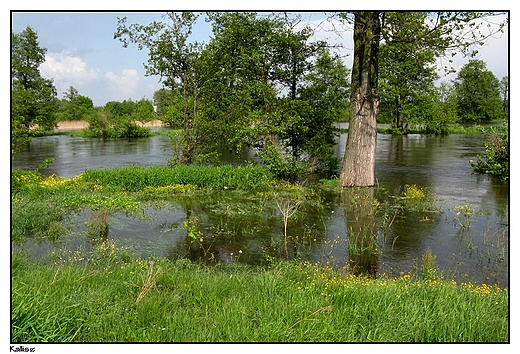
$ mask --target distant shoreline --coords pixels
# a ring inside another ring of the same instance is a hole
[[[53,130],[58,131],[71,131],[84,129],[88,128],[89,124],[87,121],[79,120],[81,121],[66,121],[58,122],[57,127]],[[154,120],[144,124],[140,122],[136,122],[137,125],[144,127],[160,127],[164,126],[163,122],[159,120]]]

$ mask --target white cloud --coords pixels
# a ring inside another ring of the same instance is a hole
[[[111,100],[122,101],[129,98],[134,97],[137,93],[139,89],[139,76],[137,70],[133,69],[124,69],[121,76],[117,76],[117,75],[111,72],[107,72],[105,75],[106,80],[108,81],[108,87],[109,91],[107,94]]]
[[[60,53],[48,53],[45,58],[45,62],[40,67],[40,69],[42,76],[53,79],[58,91],[65,91],[70,86],[80,89],[87,84],[99,79],[100,73],[98,69],[88,69],[86,63],[79,57],[72,56],[65,52]]]

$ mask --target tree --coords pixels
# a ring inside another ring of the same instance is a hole
[[[158,117],[163,123],[167,124],[171,127],[176,128],[182,128],[183,116],[183,104],[182,93],[177,90],[173,90],[165,88],[162,88],[154,92],[154,103],[157,108],[156,111]]]
[[[375,182],[374,168],[377,137],[377,118],[379,111],[378,74],[379,52],[379,44],[385,29],[383,20],[385,13],[379,12],[354,12],[354,53],[352,75],[350,122],[345,154],[339,183],[343,186],[373,186]],[[481,33],[478,20],[491,14],[471,12],[439,12],[428,14],[425,27],[410,40],[429,42],[435,49],[437,56],[442,56],[455,51],[460,51],[466,54],[475,54],[473,47],[481,44],[495,32]],[[347,21],[353,20],[348,14],[341,14],[342,18]],[[501,24],[500,30],[507,22]]]
[[[385,30],[381,32],[383,40],[380,46],[380,54],[379,69],[380,79],[379,84],[381,100],[380,109],[380,115],[385,116],[391,121],[392,127],[405,132],[404,125],[414,118],[415,109],[426,98],[434,92],[434,83],[438,76],[436,72],[436,57],[435,46],[430,45],[430,41],[416,41],[417,34],[425,31],[427,13],[417,12],[387,12],[382,19]]]
[[[341,186],[372,186],[375,182],[374,172],[375,168],[377,129],[377,116],[379,109],[378,76],[379,62],[379,44],[381,32],[380,12],[356,12],[354,27],[354,55],[351,76],[350,117],[349,129],[340,180]]]
[[[104,105],[104,110],[108,112],[116,117],[121,117],[125,115],[129,115],[131,114],[133,110],[128,110],[129,106],[127,103],[125,108],[122,103],[123,102],[115,101],[109,101]]]
[[[336,164],[332,156],[332,146],[334,142],[334,123],[338,118],[338,113],[345,105],[346,79],[348,71],[337,58],[333,57],[325,49],[325,43],[311,41],[313,31],[308,27],[298,27],[298,17],[291,14],[279,14],[261,15],[254,13],[212,13],[208,15],[213,24],[214,36],[201,55],[201,61],[206,64],[200,92],[207,120],[212,123],[212,133],[216,135],[215,141],[223,141],[229,150],[239,152],[244,148],[257,148],[262,161],[279,177],[291,179],[297,177],[310,166],[314,168],[331,168]]]
[[[305,76],[303,85],[298,91],[298,96],[301,107],[300,114],[303,119],[302,125],[305,129],[300,135],[302,152],[307,156],[312,170],[336,170],[338,166],[337,158],[333,157],[332,149],[337,142],[334,138],[336,131],[334,123],[338,121],[349,103],[347,97],[349,96],[350,86],[348,79],[350,72],[339,57],[333,57],[327,48],[322,48],[318,57],[312,68]]]
[[[196,87],[195,83],[196,73],[194,69],[195,63],[199,49],[197,43],[188,43],[188,39],[198,15],[191,12],[168,12],[164,17],[165,21],[161,22],[154,21],[148,25],[133,24],[128,26],[126,17],[118,18],[117,28],[113,39],[119,39],[125,48],[131,43],[137,43],[139,51],[146,47],[149,51],[149,59],[145,67],[147,75],[159,75],[164,85],[169,89],[174,90],[180,87],[182,91],[183,103],[183,145],[181,163],[189,164],[193,162],[196,146],[194,135],[194,128],[197,120],[196,107],[190,105],[190,96],[196,96]]]
[[[467,64],[463,66],[454,82],[456,100],[457,112],[458,117],[463,121],[470,122],[487,122],[499,119],[503,117],[503,104],[500,95],[500,82],[491,71],[487,70],[485,62],[481,60],[470,60]]]
[[[440,86],[425,94],[418,97],[415,101],[413,106],[410,110],[411,116],[410,123],[418,127],[423,134],[433,134],[444,135],[449,133],[449,124],[457,123],[457,118],[453,96],[452,87],[447,82],[443,82]]]
[[[78,90],[71,86],[70,86],[64,94],[64,98],[61,100],[60,105],[59,111],[57,115],[57,121],[78,120],[83,120],[86,114],[89,110],[93,108],[93,103],[91,99],[85,96],[79,95]]]
[[[132,118],[135,122],[136,121],[143,123],[149,122],[154,119],[155,115],[154,107],[153,106],[152,102],[144,98],[143,98],[136,103],[134,113],[133,111]]]
[[[483,173],[500,178],[503,182],[508,181],[509,177],[509,146],[508,125],[506,124],[500,127],[492,127],[492,129],[487,135],[485,143],[484,141],[485,154],[477,154],[477,161],[471,160],[469,161],[474,170],[475,173]]]
[[[57,108],[57,93],[52,81],[41,77],[39,67],[45,60],[46,49],[39,46],[37,33],[30,26],[18,34],[12,33],[11,50],[11,121],[12,155],[16,152],[22,144],[30,141],[31,129],[53,129],[55,125],[55,115]]]

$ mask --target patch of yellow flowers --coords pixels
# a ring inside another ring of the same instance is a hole
[[[53,174],[39,182],[40,186],[48,188],[55,188],[63,186],[71,186],[73,187],[78,185],[82,178],[82,174],[72,178],[63,178],[58,176],[54,174]]]
[[[422,281],[413,281],[411,274],[401,272],[400,277],[389,278],[384,274],[377,278],[373,278],[357,276],[350,273],[342,274],[329,265],[321,266],[308,262],[304,262],[303,266],[296,268],[305,273],[305,279],[295,282],[298,290],[306,291],[320,287],[321,291],[321,296],[328,297],[332,296],[330,292],[331,288],[343,287],[349,289],[353,289],[365,286],[390,287],[397,287],[407,291],[414,288],[435,287],[454,287],[459,286],[464,289],[468,290],[472,293],[481,296],[501,296],[503,292],[507,292],[507,289],[503,289],[496,285],[490,285],[484,284],[478,285],[473,283],[467,282],[458,283],[454,280],[445,281],[441,278],[437,279],[429,279]]]
[[[401,195],[402,197],[407,198],[420,200],[426,197],[427,195],[426,189],[422,187],[420,187],[416,185],[415,184],[411,185],[406,184],[404,187],[404,190]]]

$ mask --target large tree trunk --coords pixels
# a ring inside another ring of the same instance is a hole
[[[340,176],[340,184],[344,187],[371,186],[375,185],[375,165],[377,134],[377,117],[379,109],[379,97],[377,88],[378,76],[378,59],[379,55],[380,27],[379,12],[356,12],[354,30],[354,51],[353,66],[351,76],[350,123],[342,169]]]

